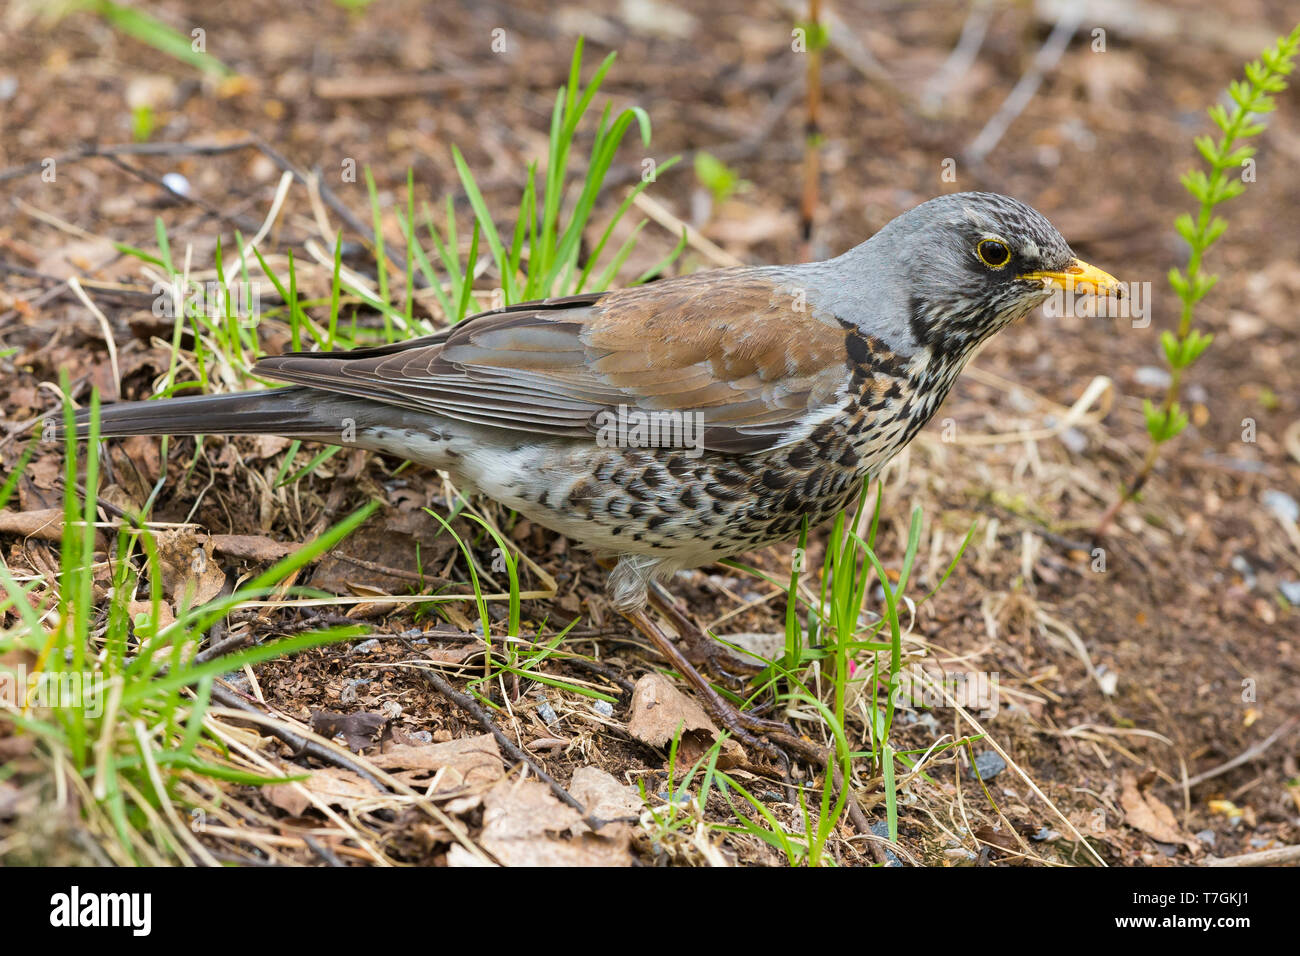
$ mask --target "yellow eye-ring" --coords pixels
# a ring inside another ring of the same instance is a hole
[[[981,261],[987,266],[994,269],[999,269],[1003,267],[1009,262],[1011,255],[1009,248],[1004,242],[994,239],[983,239],[976,245],[976,252]]]

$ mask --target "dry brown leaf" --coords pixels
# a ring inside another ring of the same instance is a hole
[[[625,825],[604,827],[599,834],[588,831],[575,836],[574,831],[585,829],[578,811],[558,801],[546,785],[535,779],[502,779],[484,797],[483,830],[479,838],[480,845],[506,866],[629,866],[633,863],[630,848],[630,828]],[[457,865],[456,861],[449,858],[449,865]]]
[[[225,583],[225,572],[214,558],[212,541],[189,527],[161,532],[157,536],[157,547],[164,594],[176,605],[198,606],[207,603],[220,593]]]
[[[701,706],[676,688],[665,676],[653,672],[639,679],[633,691],[628,732],[635,738],[653,747],[664,749],[680,730],[684,741],[688,734],[697,733],[707,736],[709,743],[713,742],[720,733]]]
[[[92,273],[105,263],[113,261],[119,255],[113,242],[106,238],[93,237],[88,239],[63,243],[52,249],[44,250],[42,258],[37,264],[38,271],[63,279],[75,276],[82,277]]]
[[[153,481],[161,475],[161,463],[159,445],[157,439],[151,436],[130,436],[122,440],[121,445],[122,449],[133,462],[143,478],[147,481]]]
[[[980,841],[1008,853],[1015,854],[1019,853],[1023,850],[1013,834],[1006,830],[987,825],[976,828],[973,834]]]
[[[487,644],[481,639],[453,644],[430,646],[422,650],[424,658],[431,661],[448,664],[461,664],[474,657],[483,654],[487,649]]]
[[[210,537],[213,550],[233,558],[261,563],[271,563],[281,559],[294,551],[292,547],[262,535],[218,534]]]
[[[574,771],[569,791],[584,806],[586,814],[599,820],[611,820],[628,817],[637,817],[641,808],[641,797],[636,789],[620,782],[608,772],[593,766],[579,767]]]
[[[251,457],[256,460],[262,460],[270,458],[287,448],[291,443],[290,439],[269,435],[259,435],[254,438],[253,443],[254,451]]]
[[[62,477],[64,467],[56,456],[39,456],[29,463],[23,473],[23,477],[28,480],[38,488],[49,490],[54,489]]]
[[[375,745],[378,736],[389,720],[381,714],[362,712],[346,714],[318,710],[311,712],[311,726],[314,731],[322,736],[330,738],[342,734],[347,747],[351,750],[358,753],[366,747]]]
[[[150,622],[152,628],[155,632],[171,625],[175,620],[172,608],[165,600],[159,603],[158,619]],[[128,614],[133,622],[139,614],[152,615],[153,607],[151,601],[133,601],[128,603]]]
[[[53,508],[22,512],[0,511],[0,533],[10,534],[56,542],[61,541],[62,535],[64,513],[62,509]]]
[[[1163,843],[1186,845],[1192,852],[1197,853],[1201,848],[1199,842],[1182,831],[1169,807],[1152,794],[1141,790],[1133,774],[1126,774],[1123,779],[1123,789],[1119,801],[1125,813],[1125,822],[1156,840]]]
[[[352,771],[331,767],[314,770],[307,779],[298,783],[321,801],[332,807],[348,809],[382,794],[378,788]],[[269,802],[294,816],[300,816],[311,804],[310,799],[292,784],[274,784],[261,787],[262,793]],[[295,774],[302,772],[299,768],[287,764],[283,769],[288,773]]]
[[[435,792],[453,791],[469,787],[484,787],[501,778],[504,773],[503,761],[495,738],[489,733],[445,742],[424,745],[388,742],[380,753],[371,756],[371,761],[379,768],[391,771],[419,771],[426,777],[441,771]]]
[[[719,731],[702,707],[693,699],[682,693],[663,675],[652,673],[642,677],[634,687],[631,704],[631,716],[627,729],[634,738],[660,749],[665,749],[681,728],[681,738],[677,750],[678,767],[688,767],[710,748],[719,737]],[[744,761],[744,752],[738,743],[729,739],[725,745],[718,766],[725,768]]]

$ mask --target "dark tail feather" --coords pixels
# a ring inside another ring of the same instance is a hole
[[[339,435],[341,415],[337,403],[331,403],[320,391],[291,387],[220,395],[196,396],[113,404],[100,407],[100,437],[121,437],[137,435],[268,434],[294,438],[315,438]],[[77,413],[76,428],[79,437],[89,434],[90,410],[84,409]]]

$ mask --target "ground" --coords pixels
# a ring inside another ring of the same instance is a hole
[[[1222,277],[1195,315],[1216,340],[1186,379],[1190,427],[1167,447],[1144,492],[1094,541],[1095,526],[1147,449],[1142,400],[1163,395],[1159,332],[1177,325],[1178,303],[1164,276],[1187,256],[1171,222],[1192,204],[1178,176],[1199,161],[1192,137],[1212,130],[1204,111],[1260,48],[1293,25],[1283,2],[1232,0],[1101,27],[1085,17],[1068,49],[982,161],[969,148],[1049,36],[1054,4],[996,4],[976,61],[949,82],[936,79],[970,12],[964,3],[837,3],[820,110],[822,173],[811,251],[834,255],[933,194],[979,188],[1017,196],[1048,215],[1082,258],[1143,287],[1150,319],[1032,315],[987,344],[931,424],[885,474],[878,552],[886,569],[899,568],[914,506],[925,517],[913,595],[935,587],[972,523],[972,541],[937,594],[904,620],[906,653],[944,671],[997,675],[1000,705],[973,745],[942,749],[900,791],[897,841],[886,854],[843,817],[828,846],[838,863],[1182,865],[1300,843],[1300,630],[1285,588],[1300,589],[1300,533],[1288,511],[1300,496],[1300,181],[1300,92],[1281,94],[1244,195],[1223,208],[1230,227],[1207,261]],[[606,217],[652,160],[686,154],[646,195],[701,230],[673,270],[799,259],[805,55],[791,51],[794,18],[783,3],[427,4],[379,1],[355,13],[328,2],[301,9],[234,0],[212,18],[202,4],[151,4],[153,15],[188,35],[194,27],[237,78],[210,79],[83,12],[50,23],[18,3],[0,40],[0,168],[8,215],[0,224],[0,462],[12,469],[64,369],[76,395],[147,396],[171,365],[171,321],[154,313],[150,277],[112,242],[156,250],[155,216],[166,224],[173,257],[210,264],[217,237],[252,236],[268,216],[282,165],[317,171],[349,211],[347,266],[374,277],[365,176],[343,177],[349,163],[374,172],[387,242],[398,249],[408,167],[420,202],[464,201],[450,150],[459,145],[493,209],[516,203],[529,161],[544,158],[550,109],[578,34],[586,35],[588,67],[618,51],[601,98],[646,109],[654,129],[649,149],[627,139],[600,207]],[[413,595],[468,591],[461,551],[421,509],[451,510],[442,477],[380,456],[342,453],[291,485],[276,482],[316,454],[277,440],[183,441],[128,440],[111,448],[102,499],[138,508],[165,474],[152,519],[193,525],[171,548],[206,547],[218,570],[210,598],[378,495],[388,503],[352,537],[295,581],[342,599],[333,605],[240,608],[223,629],[262,642],[321,623],[365,621],[371,637],[269,661],[226,679],[227,693],[332,737],[331,715],[382,714],[356,759],[434,794],[440,772],[458,774],[455,799],[367,793],[360,774],[229,721],[230,734],[272,766],[314,770],[311,799],[235,785],[220,794],[223,822],[197,834],[217,860],[456,863],[480,849],[506,862],[782,863],[783,853],[733,825],[737,809],[715,790],[704,808],[672,808],[667,750],[631,733],[633,684],[664,666],[603,599],[603,571],[573,544],[485,502],[477,506],[527,557],[521,587],[555,595],[522,601],[522,635],[542,643],[575,624],[538,673],[607,693],[613,704],[508,673],[482,688],[485,720],[569,792],[592,790],[583,767],[644,790],[655,819],[632,799],[627,833],[593,837],[497,739],[410,663],[433,654],[456,690],[503,652],[506,602],[488,601],[495,645],[487,649],[473,604],[413,602]],[[784,591],[734,568],[702,567],[671,584],[694,620],[723,636],[784,632]],[[62,450],[43,445],[19,481],[0,540],[10,571],[31,576],[57,568],[58,545],[11,516],[61,507]],[[790,783],[821,783],[821,768],[781,766],[752,752],[733,757],[730,773],[790,828],[803,831]],[[126,142],[147,103],[151,143],[265,142],[211,155],[74,158],[80,146]],[[981,732],[955,708],[905,709],[891,741],[918,752]],[[264,245],[273,269],[322,235],[307,189],[294,185]],[[699,149],[723,159],[747,184],[711,209],[690,161]],[[633,277],[671,251],[678,233],[652,222],[620,275]],[[884,821],[881,779],[859,760],[853,790],[868,821]],[[454,522],[497,589],[492,540],[463,516]],[[742,561],[788,581],[792,549],[778,546]],[[0,847],[34,827],[0,796]],[[968,768],[996,749],[1012,763],[981,787]],[[328,306],[329,270],[304,271],[301,293]],[[266,351],[288,348],[287,326],[275,317],[261,329]],[[193,201],[168,196],[158,177],[184,175]],[[449,78],[386,96],[388,79]],[[61,280],[78,274],[102,321]],[[823,528],[810,545],[808,567],[821,568]],[[867,704],[852,727],[864,749]],[[478,282],[486,308],[495,281]],[[427,295],[416,314],[438,315]]]

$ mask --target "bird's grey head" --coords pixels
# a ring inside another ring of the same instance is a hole
[[[1114,278],[1078,260],[1061,234],[1042,214],[1018,200],[992,193],[966,192],[934,198],[895,218],[869,240],[833,262],[864,277],[865,297],[839,314],[905,352],[924,347],[946,356],[965,356],[983,340],[1044,301],[1055,289],[1078,288],[1080,292],[1117,292],[1120,286]]]

